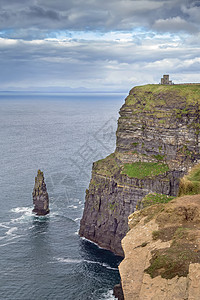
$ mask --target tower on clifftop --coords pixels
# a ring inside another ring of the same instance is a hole
[[[173,82],[169,80],[169,75],[163,75],[163,77],[161,79],[161,84],[164,85],[172,85],[173,83]]]

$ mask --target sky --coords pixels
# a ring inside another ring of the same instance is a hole
[[[122,92],[129,91],[133,86],[159,82],[163,74],[170,74],[171,79],[176,83],[189,82],[200,82],[200,1],[184,0],[39,0],[0,0],[0,91],[41,91],[58,92],[79,91]]]

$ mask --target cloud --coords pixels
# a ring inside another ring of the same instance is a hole
[[[33,90],[46,89],[65,91],[69,88],[85,87],[89,90],[128,90],[134,85],[159,82],[161,76],[165,73],[170,73],[175,81],[198,81],[199,75],[200,19],[199,20],[200,8],[199,1],[183,0],[70,0],[26,0],[26,6],[23,0],[1,0],[0,7],[0,90],[23,89]]]
[[[136,27],[144,27],[148,29],[153,29],[165,31],[168,30],[173,31],[182,30],[186,30],[186,24],[190,31],[198,29],[200,24],[199,15],[199,6],[198,1],[166,0],[109,0],[111,1],[103,0],[61,0],[57,1],[49,0],[26,0],[26,6],[24,6],[24,1],[13,1],[1,0],[0,25],[0,30],[6,30],[11,29],[15,30],[20,29],[34,28],[38,30],[42,29],[47,31],[56,30],[77,30],[81,31],[90,30],[94,31],[97,30],[104,32],[112,30],[125,30],[129,31]]]
[[[60,91],[65,91],[69,88],[75,88],[84,87],[90,91],[95,90],[111,91],[116,90],[129,90],[132,86],[147,83],[158,83],[161,75],[167,72],[171,74],[174,81],[187,81],[189,73],[194,82],[199,80],[199,48],[193,48],[191,42],[187,44],[186,40],[181,40],[178,36],[166,35],[165,38],[161,35],[151,39],[151,35],[144,37],[142,34],[140,43],[128,39],[116,40],[114,41],[101,39],[88,42],[87,40],[59,39],[51,39],[28,41],[8,39],[0,39],[0,52],[4,54],[0,56],[1,73],[0,74],[1,90],[9,89],[22,89],[37,90],[42,88],[46,88],[46,90],[59,88]],[[182,75],[181,79],[179,76],[180,72]]]
[[[157,20],[153,26],[153,28],[157,30],[157,31],[168,32],[178,32],[182,31],[189,32],[198,32],[198,28],[191,24],[186,21],[178,16],[177,17],[166,19],[161,19]]]

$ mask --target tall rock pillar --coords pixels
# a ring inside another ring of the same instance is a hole
[[[50,212],[49,207],[49,199],[45,182],[44,181],[44,177],[43,172],[40,171],[42,170],[38,170],[37,177],[35,177],[35,183],[32,195],[33,195],[33,201],[34,207],[33,212],[37,214],[35,215],[43,216],[49,213]]]

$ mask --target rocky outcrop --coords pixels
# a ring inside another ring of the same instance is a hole
[[[113,294],[115,297],[116,298],[119,300],[124,300],[124,297],[122,288],[121,283],[116,285],[115,285],[113,290]]]
[[[49,213],[50,212],[49,207],[49,199],[45,182],[44,181],[44,176],[42,171],[38,170],[37,177],[35,177],[35,183],[32,195],[33,195],[33,201],[34,207],[33,211],[36,215],[43,216]]]
[[[157,300],[161,299],[166,300],[178,299],[183,300],[198,300],[200,293],[200,198],[199,194],[194,196],[186,196],[177,198],[166,204],[155,205],[133,213],[129,218],[129,231],[126,236],[122,241],[125,257],[119,267],[123,291],[125,300]]]
[[[124,104],[120,110],[120,117],[118,122],[116,151],[105,159],[98,161],[93,164],[92,177],[89,188],[86,192],[85,206],[83,216],[80,225],[80,235],[119,255],[124,255],[120,242],[125,235],[128,229],[127,218],[134,211],[138,201],[151,192],[173,196],[178,195],[179,180],[187,171],[190,167],[197,163],[200,157],[199,152],[200,148],[199,135],[200,129],[199,114],[200,92],[199,86],[188,85],[182,86],[177,86],[145,85],[147,86],[136,87],[131,90]]]

